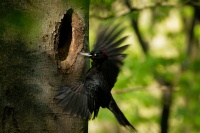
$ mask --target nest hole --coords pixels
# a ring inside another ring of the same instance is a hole
[[[62,20],[61,19],[61,24],[59,30],[59,38],[57,49],[58,47],[58,57],[60,61],[61,61],[65,60],[68,55],[69,49],[72,39],[72,19],[73,9],[69,9],[65,15],[64,16]]]

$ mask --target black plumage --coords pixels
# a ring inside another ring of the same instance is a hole
[[[85,80],[81,83],[77,83],[72,86],[68,87],[66,86],[60,87],[59,92],[55,98],[60,100],[59,105],[64,107],[64,111],[68,113],[73,116],[79,116],[83,118],[90,119],[93,113],[93,119],[97,117],[100,107],[107,108],[113,113],[120,124],[131,129],[135,132],[135,129],[129,122],[123,114],[117,105],[111,94],[111,90],[116,82],[119,71],[123,63],[122,61],[127,55],[122,53],[129,45],[119,46],[124,42],[127,37],[123,37],[120,39],[118,39],[123,31],[123,29],[119,29],[119,25],[111,26],[104,26],[106,25],[100,27],[99,31],[97,34],[96,42],[94,45],[94,49],[89,53],[79,53],[92,59],[92,67],[88,71],[86,75]]]

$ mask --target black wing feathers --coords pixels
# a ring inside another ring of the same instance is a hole
[[[103,50],[107,53],[108,57],[109,58],[107,59],[112,61],[109,63],[113,63],[115,66],[113,67],[118,67],[118,68],[122,66],[122,61],[126,56],[127,55],[121,53],[126,49],[127,49],[128,45],[120,46],[127,38],[127,36],[123,37],[119,39],[117,38],[119,38],[121,34],[124,30],[123,28],[119,28],[119,25],[114,25],[116,26],[110,26],[112,27],[106,26],[101,26],[99,31],[97,35],[96,43],[94,45],[94,50],[90,53],[94,53],[99,50]],[[120,71],[116,72],[119,73],[119,72]]]
[[[88,98],[85,92],[85,90],[83,84],[76,84],[75,86],[69,87],[63,86],[59,88],[58,93],[55,97],[55,99],[57,99],[61,101],[57,104],[59,105],[63,107],[64,107],[64,111],[72,115],[73,116],[78,116],[86,119],[90,119],[91,115],[91,114],[89,110],[87,105],[88,105]]]
[[[99,32],[97,34],[96,43],[94,45],[93,53],[94,51],[103,50],[107,50],[115,48],[119,46],[127,37],[124,37],[117,41],[116,41],[124,30],[125,29],[119,29],[118,31],[119,25],[116,25],[112,27],[106,26],[101,26]]]
[[[121,29],[117,31],[116,31],[119,26],[120,25],[116,25],[112,27],[110,27],[106,25],[101,25],[99,29],[100,29],[98,33],[97,34],[96,43],[94,45],[94,50],[92,51],[96,51],[101,49],[102,48],[103,48],[116,40],[116,39],[123,31],[123,29]]]
[[[124,37],[115,42],[113,42],[109,45],[105,46],[105,50],[107,50],[112,49],[117,47],[127,39],[127,36]]]

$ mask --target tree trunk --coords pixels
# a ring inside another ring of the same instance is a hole
[[[7,0],[1,1],[0,8],[0,74],[0,133],[14,133],[21,132],[40,133],[44,132],[57,133],[72,133],[87,132],[87,120],[72,117],[65,113],[62,108],[58,106],[54,98],[57,86],[68,85],[81,80],[85,72],[89,65],[87,60],[77,54],[82,50],[87,51],[88,49],[88,19],[89,1],[87,0],[80,1],[76,0],[71,1],[67,0],[48,0],[44,1],[36,0]]]

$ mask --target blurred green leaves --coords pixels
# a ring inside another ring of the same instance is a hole
[[[180,1],[166,1],[161,4],[156,3],[160,1],[150,0],[147,4],[137,0],[131,1],[133,7],[140,10],[129,12],[121,0],[113,1],[106,1],[100,0],[91,2],[91,7],[101,4],[107,10],[101,10],[90,8],[91,12],[96,14],[98,17],[99,13],[101,18],[91,15],[90,22],[90,27],[92,35],[90,39],[94,41],[96,26],[96,24],[103,21],[120,22],[123,26],[127,27],[125,34],[130,36],[126,43],[131,45],[126,52],[128,55],[125,60],[117,81],[113,90],[113,94],[119,106],[130,121],[137,128],[139,132],[146,133],[156,133],[160,132],[160,122],[163,103],[162,102],[163,99],[162,94],[168,85],[173,86],[172,105],[170,110],[169,125],[169,133],[176,133],[185,132],[198,133],[200,130],[200,118],[198,114],[200,114],[199,101],[200,103],[200,56],[199,47],[200,25],[199,21],[195,21],[192,39],[189,39],[192,21],[194,14],[194,7],[199,8],[200,3],[191,1],[190,2]],[[142,52],[140,43],[132,26],[130,20],[133,19],[138,22],[140,32],[144,40],[148,43],[149,47],[147,55]],[[114,119],[108,111],[100,111],[98,119],[99,124],[109,121],[113,124]],[[123,13],[112,6],[114,5],[120,7],[119,9],[124,11]],[[117,132],[128,132],[121,128]],[[107,132],[99,129],[98,132]],[[189,53],[188,47],[192,47],[191,48]]]

